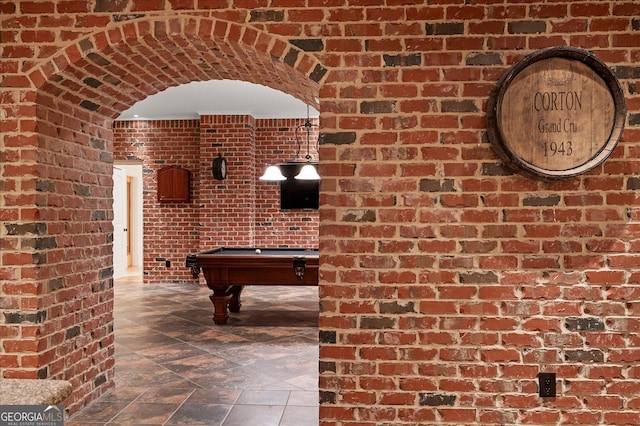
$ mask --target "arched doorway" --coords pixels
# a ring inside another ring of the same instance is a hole
[[[117,164],[128,159],[140,161],[145,171],[145,248],[147,263],[145,282],[154,284],[141,285],[128,277],[114,282],[116,361],[116,390],[77,413],[70,421],[133,421],[142,408],[153,409],[159,423],[169,416],[168,423],[196,418],[212,421],[216,418],[258,417],[257,423],[267,421],[263,416],[282,417],[284,424],[295,415],[294,424],[317,424],[318,378],[317,287],[246,287],[242,312],[233,316],[225,327],[213,327],[211,320],[212,310],[206,290],[190,285],[169,283],[176,273],[191,274],[184,266],[184,254],[176,256],[194,229],[204,238],[202,249],[209,249],[208,243],[234,247],[248,237],[262,248],[295,243],[297,230],[290,225],[315,229],[315,238],[303,241],[317,247],[317,211],[279,210],[278,185],[256,179],[264,171],[263,162],[295,158],[294,126],[304,123],[305,105],[298,100],[296,107],[279,112],[276,103],[285,95],[269,88],[267,110],[250,107],[258,101],[259,91],[245,93],[248,103],[224,110],[232,104],[210,87],[229,82],[207,81],[178,86],[145,99],[144,103],[152,102],[172,103],[164,97],[186,96],[194,85],[207,102],[192,110],[167,107],[160,114],[134,106],[139,115],[114,124],[114,157]],[[186,202],[158,203],[156,170],[170,164],[186,167],[191,173],[190,197]],[[211,177],[211,145],[229,160],[227,179],[220,180]],[[246,214],[256,223],[255,229],[235,223]],[[255,194],[254,200],[248,200],[244,188]],[[171,265],[157,267],[159,257]],[[238,84],[230,96],[240,96]],[[168,249],[173,251],[173,260],[164,255]],[[196,244],[187,254],[199,251]],[[244,214],[230,215],[236,208]],[[116,213],[114,181],[114,218]],[[169,393],[171,401],[162,401]]]
[[[38,118],[34,124],[32,149],[37,167],[33,204],[38,213],[34,228],[42,237],[43,244],[38,245],[32,265],[21,268],[36,284],[44,319],[38,336],[29,338],[43,355],[39,361],[37,376],[43,378],[64,378],[72,381],[75,391],[67,401],[67,408],[73,412],[112,387],[114,374],[113,342],[112,193],[113,134],[111,128],[112,120],[122,111],[137,101],[164,88],[190,81],[236,78],[259,83],[289,93],[318,108],[317,93],[326,70],[311,56],[282,40],[250,27],[207,18],[183,16],[166,19],[134,19],[74,43],[50,61],[30,74],[32,83],[37,89],[34,104]]]

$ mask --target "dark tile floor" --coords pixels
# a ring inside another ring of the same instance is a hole
[[[212,309],[208,288],[185,284],[142,285],[138,278],[127,278],[115,281],[116,388],[67,419],[65,426],[118,425],[145,425],[302,426],[318,424],[318,296],[316,287],[246,287],[243,292],[241,313],[232,314],[227,326],[215,326],[212,321]]]

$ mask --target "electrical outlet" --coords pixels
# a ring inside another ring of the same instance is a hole
[[[169,260],[165,260],[165,264],[167,268],[171,267],[171,261]]]
[[[539,397],[556,397],[556,373],[552,372],[539,372]]]

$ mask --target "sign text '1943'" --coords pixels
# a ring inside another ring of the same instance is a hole
[[[572,141],[564,141],[562,142],[544,142],[544,147],[545,157],[558,155],[567,156],[571,156],[573,153]]]

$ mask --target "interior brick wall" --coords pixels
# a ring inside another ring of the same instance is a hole
[[[217,247],[318,247],[318,210],[280,210],[280,184],[264,182],[258,179],[267,164],[293,160],[304,160],[305,149],[298,157],[299,147],[295,138],[295,129],[305,119],[258,119],[245,115],[205,115],[193,120],[115,121],[114,126],[114,160],[142,161],[143,171],[143,267],[145,283],[172,282],[194,282],[189,269],[183,265],[188,254]],[[188,202],[159,203],[157,193],[157,171],[169,164],[190,170],[190,198]],[[220,155],[227,159],[228,178],[220,181],[214,179],[211,172],[212,160]],[[312,147],[313,158],[317,160],[317,147]],[[317,142],[317,130],[310,135]],[[171,266],[167,268],[165,260],[171,261]]]
[[[114,160],[125,160],[142,161],[143,173],[143,265],[144,281],[148,283],[159,282],[188,281],[192,278],[184,266],[185,255],[198,251],[200,230],[199,219],[200,211],[198,203],[200,191],[199,185],[201,160],[200,149],[200,120],[152,120],[150,121],[115,121],[114,126]],[[165,166],[178,166],[188,170],[190,175],[190,199],[188,203],[159,203],[158,197],[157,172]],[[171,260],[171,267],[166,267],[165,260]]]
[[[256,184],[254,179],[255,137],[255,119],[250,116],[230,115],[232,116],[209,116],[202,119],[201,150],[201,169],[210,171],[211,160],[221,154],[228,159],[228,178],[221,182],[217,182],[208,174],[203,173],[200,182],[202,192],[200,200],[203,204],[200,217],[202,224],[199,249],[204,250],[219,246],[228,246],[251,247],[255,239],[255,210]]]
[[[130,105],[164,88],[192,80],[235,78],[267,85],[299,97],[321,110],[320,172],[322,177],[319,241],[321,261],[320,374],[320,425],[444,424],[640,424],[638,270],[640,160],[639,104],[640,4],[634,1],[434,1],[412,0],[377,2],[336,0],[276,3],[264,1],[36,1],[0,2],[2,43],[0,97],[0,206],[2,255],[0,259],[0,370],[3,377],[73,378],[76,391],[65,404],[71,412],[113,387],[110,248],[110,173],[113,151],[111,121]],[[565,44],[589,50],[611,68],[623,87],[628,113],[622,139],[607,161],[583,176],[549,184],[521,177],[502,166],[486,138],[486,102],[492,88],[508,68],[533,50]],[[541,371],[557,372],[558,397],[546,400],[537,395],[537,375]],[[66,209],[65,202],[77,202],[81,210]]]
[[[296,209],[284,211],[280,209],[280,183],[265,182],[258,179],[264,172],[268,165],[277,163],[294,161],[301,162],[306,160],[306,136],[302,128],[305,119],[262,119],[256,121],[256,141],[255,174],[253,180],[256,184],[255,245],[261,247],[270,247],[274,245],[286,247],[307,248],[317,248],[319,235],[319,215],[317,210]],[[310,131],[310,147],[309,152],[312,161],[318,161],[318,127],[312,127]],[[311,125],[317,126],[317,119],[310,119]]]
[[[64,379],[72,384],[74,392],[65,402],[69,408],[78,407],[85,403],[82,397],[91,395],[98,389],[103,392],[113,388],[114,362],[112,251],[112,131],[91,112],[62,98],[48,94],[44,92],[9,96],[17,104],[3,102],[1,111],[14,111],[16,115],[4,122],[0,152],[0,198],[1,221],[0,240],[0,369],[2,378],[43,379]],[[30,98],[38,107],[16,106]],[[0,97],[5,101],[7,92],[6,87]]]

